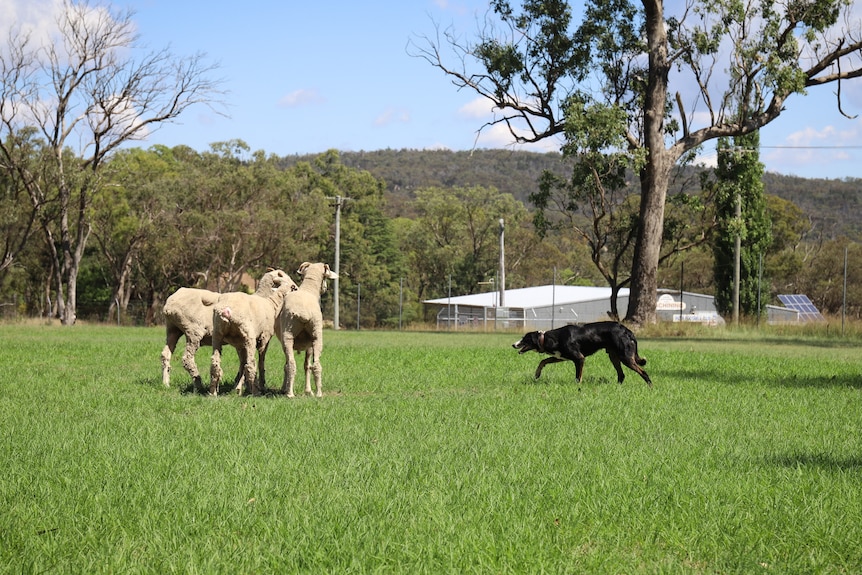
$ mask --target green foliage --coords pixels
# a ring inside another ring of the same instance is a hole
[[[720,140],[714,199],[718,224],[713,240],[713,247],[715,259],[715,304],[720,313],[727,316],[733,312],[733,292],[735,239],[738,234],[741,240],[739,300],[739,314],[755,316],[763,313],[767,302],[761,296],[758,309],[758,293],[769,293],[768,285],[760,285],[760,261],[770,247],[772,240],[770,220],[767,213],[762,181],[763,167],[759,160],[759,132],[733,138],[733,147],[725,140]],[[735,216],[737,202],[741,202],[741,218]]]
[[[419,271],[418,283],[414,278],[413,284],[418,294],[424,298],[443,297],[449,293],[450,285],[453,294],[475,293],[481,290],[480,283],[494,279],[499,259],[499,220],[503,218],[508,233],[515,244],[525,239],[517,230],[528,221],[526,209],[509,195],[500,193],[495,189],[475,186],[448,189],[432,188],[417,191],[415,205],[418,215],[406,236],[406,247],[410,258],[410,268]]]
[[[479,257],[465,257],[469,243],[457,233],[466,231],[466,217],[447,223],[446,201],[433,206],[433,212],[452,228],[448,251],[432,244],[432,236],[424,232],[425,199],[418,203],[416,192],[435,187],[457,204],[452,188],[485,188],[509,199],[517,216],[506,218],[507,286],[519,287],[559,281],[567,284],[608,285],[594,262],[594,248],[573,230],[575,224],[589,229],[587,184],[596,183],[588,171],[579,172],[559,155],[484,149],[472,152],[388,150],[274,158],[236,141],[219,143],[203,154],[182,146],[123,150],[105,167],[103,187],[94,197],[90,214],[94,239],[85,256],[78,285],[82,319],[115,318],[112,306],[116,300],[131,322],[159,322],[159,303],[180,285],[231,289],[241,269],[256,277],[268,266],[281,266],[291,273],[303,260],[333,261],[333,196],[345,196],[342,236],[341,322],[348,327],[356,326],[357,292],[361,289],[361,326],[392,326],[422,318],[421,300],[447,294],[450,267],[465,278],[454,288],[480,290],[471,278],[493,279],[497,263],[496,220],[509,208],[489,208],[473,217],[486,217],[491,236]],[[772,294],[799,291],[810,294],[825,312],[838,313],[836,290],[842,283],[843,264],[828,254],[861,237],[855,216],[862,198],[857,180],[811,180],[764,173],[763,179],[774,241],[764,257],[765,276],[772,282]],[[712,255],[697,251],[682,255],[679,249],[693,245],[712,219],[712,198],[690,192],[701,171],[689,167],[675,180],[668,197],[664,243],[667,264],[658,270],[661,287],[678,287],[682,261],[687,290],[713,293]],[[28,316],[48,314],[54,301],[44,296],[52,265],[43,242],[32,238],[20,252],[0,291],[4,312]],[[22,233],[29,198],[10,183],[5,198],[23,210],[0,213],[10,238]],[[637,196],[629,185],[619,192],[621,227],[631,229],[637,220]],[[553,189],[575,218],[564,227],[565,218],[540,207],[540,192]],[[225,212],[248,225],[236,226],[218,221]],[[578,194],[561,194],[575,173]],[[331,293],[322,299],[327,315],[331,315]],[[229,266],[232,245],[238,249],[235,267]],[[529,209],[521,204],[531,194],[537,202]],[[850,299],[849,313],[858,316],[858,303]],[[263,254],[259,261],[240,268],[256,253]],[[764,292],[765,303],[777,303]],[[824,254],[824,267],[816,261]]]

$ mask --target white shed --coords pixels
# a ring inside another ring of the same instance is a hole
[[[472,326],[486,329],[505,328],[517,328],[524,331],[540,329],[545,330],[576,322],[581,323],[605,320],[609,319],[611,288],[607,287],[546,285],[517,289],[509,289],[505,291],[504,307],[499,306],[499,292],[495,291],[461,296],[424,300],[423,304],[437,308],[437,328]],[[619,290],[617,306],[620,313],[624,315],[628,304],[629,289],[625,288]]]

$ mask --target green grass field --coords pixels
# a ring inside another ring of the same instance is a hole
[[[655,385],[652,391],[631,371],[622,387],[603,352],[587,359],[584,382],[577,387],[572,364],[549,365],[538,382],[531,380],[539,355],[518,356],[510,346],[517,334],[325,332],[324,398],[206,396],[188,392],[189,379],[175,353],[172,389],[162,387],[159,357],[163,343],[163,329],[1,325],[0,338],[0,572],[13,573],[862,573],[862,344],[835,338],[709,334],[687,339],[641,337],[640,349]],[[267,360],[269,388],[280,386],[283,355],[275,342]],[[236,371],[236,353],[225,351],[225,373]],[[203,373],[208,374],[209,349],[197,357]]]

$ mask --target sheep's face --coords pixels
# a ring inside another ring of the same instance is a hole
[[[323,294],[327,291],[327,279],[334,279],[338,278],[338,275],[330,269],[329,265],[324,263],[314,263],[304,262],[297,271],[298,274],[302,276],[304,281],[307,278],[320,278],[320,293]]]
[[[286,294],[299,288],[284,270],[274,270],[270,269],[261,279],[259,290],[269,289],[271,291],[284,291]]]

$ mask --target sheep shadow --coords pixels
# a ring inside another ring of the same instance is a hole
[[[134,383],[135,385],[149,388],[153,390],[166,389],[178,389],[180,394],[184,396],[209,396],[209,386],[206,381],[202,385],[198,386],[191,379],[184,383],[178,382],[172,382],[171,387],[165,388],[160,378],[156,377],[138,378]],[[259,396],[254,396],[246,389],[241,397],[253,397],[274,398],[285,397],[280,387],[266,387]],[[218,396],[236,396],[236,385],[232,382],[227,382],[220,385],[218,391]]]
[[[287,397],[281,391],[281,387],[266,387],[260,394],[255,396],[246,388],[240,397],[245,398],[276,398]],[[190,395],[209,396],[209,387],[205,384],[199,387],[194,384],[194,382],[190,382],[179,392],[183,395]],[[219,385],[218,396],[230,396],[237,397],[236,386],[233,382]]]
[[[180,390],[181,395],[196,395],[205,396],[209,395],[209,385],[205,383],[199,386],[192,381],[189,381],[185,387]],[[228,383],[220,384],[218,388],[218,395],[236,395],[236,385],[231,382]]]

